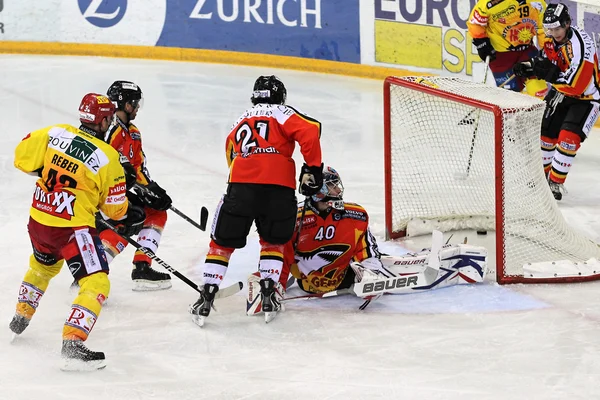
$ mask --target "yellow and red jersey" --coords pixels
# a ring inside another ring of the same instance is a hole
[[[514,51],[521,51],[533,44],[533,39],[537,36],[540,47],[545,37],[543,26],[543,15],[546,8],[546,0],[478,0],[467,21],[468,30],[472,37],[478,39],[488,37],[494,49],[499,52]]]
[[[568,41],[563,44],[558,44],[551,38],[546,38],[543,44],[543,49],[542,56],[547,58],[560,68],[561,73],[557,82],[553,84],[554,88],[565,95],[578,98],[584,100],[600,100],[600,75],[595,40],[584,31],[573,25],[568,32]]]
[[[124,172],[119,160],[119,154],[106,143],[83,131],[67,124],[60,124],[34,131],[27,135],[16,147],[14,164],[16,168],[30,174],[42,169],[41,176],[36,183],[30,214],[34,220],[46,226],[59,227],[95,226],[95,215],[99,209],[110,218],[117,220],[126,215],[128,204],[125,194],[126,190]]]
[[[295,141],[299,143],[305,162],[310,166],[321,166],[321,149],[320,145],[321,123],[289,106],[270,104],[257,104],[246,111],[235,123],[226,140],[225,146],[227,161],[230,170],[228,182],[236,183],[273,184],[292,188],[296,187],[295,179],[296,175],[295,164],[292,157],[295,147]]]
[[[106,142],[108,143],[122,155],[127,158],[135,170],[137,175],[137,182],[143,185],[148,185],[151,181],[149,173],[146,167],[146,158],[142,148],[142,143],[141,134],[138,128],[131,122],[126,124],[117,117],[114,124],[106,135]]]
[[[376,242],[369,229],[369,219],[366,210],[358,204],[344,202],[344,210],[332,209],[328,212],[320,212],[310,203],[305,213],[300,233],[298,229],[302,212],[302,206],[298,211],[298,220],[293,238],[285,245],[284,254],[284,270],[288,268],[297,279],[300,287],[307,292],[316,293],[328,292],[336,289],[344,279],[351,261],[362,262],[368,258],[380,256]],[[296,249],[293,247],[299,233],[300,235]]]

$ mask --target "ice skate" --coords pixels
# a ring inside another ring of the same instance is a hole
[[[170,289],[172,286],[170,274],[159,272],[151,268],[149,263],[145,262],[135,262],[134,265],[131,276],[133,281],[133,291],[152,291]]]
[[[265,322],[268,323],[274,319],[279,311],[285,311],[281,302],[283,296],[283,289],[280,283],[276,284],[271,278],[260,279],[261,294],[262,298],[262,309],[265,314]]]
[[[551,191],[554,197],[558,202],[562,199],[563,193],[566,193],[566,191],[563,184],[560,184],[549,180],[548,183]]]
[[[191,306],[190,311],[192,315],[192,319],[194,323],[201,327],[204,325],[205,318],[210,314],[211,308],[214,308],[213,301],[214,303],[215,296],[219,289],[219,287],[215,284],[205,284],[201,294],[198,300]]]
[[[9,324],[9,328],[12,332],[10,342],[14,341],[16,337],[23,333],[29,324],[31,320],[25,317],[18,314],[15,314]]]
[[[82,340],[63,340],[61,355],[62,357],[62,363],[61,370],[66,371],[92,371],[105,368],[106,366],[105,354],[102,352],[95,352],[88,349]]]

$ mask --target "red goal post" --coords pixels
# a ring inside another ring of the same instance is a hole
[[[430,233],[435,229],[444,231],[471,230],[495,231],[495,256],[496,280],[500,283],[531,283],[576,282],[600,279],[600,250],[597,244],[573,229],[566,223],[548,187],[542,164],[540,146],[540,129],[545,103],[533,97],[457,78],[443,77],[388,77],[384,83],[384,143],[386,236],[391,239]]]

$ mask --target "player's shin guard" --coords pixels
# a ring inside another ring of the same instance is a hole
[[[102,308],[103,303],[107,299],[110,289],[110,283],[106,272],[99,272],[83,278],[79,280],[80,288],[78,295],[75,299],[64,325],[63,332],[63,340],[78,340],[85,341],[93,328]]]
[[[265,243],[261,238],[260,242],[261,246],[259,265],[259,271],[262,279],[271,279],[275,282],[279,281],[282,272],[283,264],[283,255],[284,245]]]
[[[138,235],[137,241],[141,246],[150,250],[154,253],[157,253],[163,230],[166,224],[167,218],[167,211],[160,211],[148,208],[144,208],[147,216],[142,229]],[[133,260],[134,263],[141,262],[145,262],[151,265],[152,261],[149,257],[139,250],[135,252]]]
[[[547,177],[550,172],[552,164],[552,161],[554,157],[556,146],[558,139],[556,138],[551,138],[543,136],[541,138],[541,146],[542,158],[544,169],[545,174]]]
[[[64,261],[62,260],[50,265],[45,265],[41,263],[32,255],[30,258],[30,266],[24,277],[19,290],[18,301],[16,307],[16,312],[9,326],[11,330],[17,335],[22,333],[28,325],[36,310],[42,297],[48,286],[51,279],[59,273]]]
[[[581,144],[581,139],[579,135],[573,132],[566,130],[561,130],[558,140],[558,144],[552,160],[551,168],[548,181],[559,184],[563,184],[572,165],[576,154]]]
[[[205,284],[213,284],[219,286],[223,280],[226,274],[229,261],[234,249],[232,248],[221,246],[215,243],[212,239],[209,246],[209,250],[204,263],[203,279]]]

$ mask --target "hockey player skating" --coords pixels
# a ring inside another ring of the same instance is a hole
[[[28,269],[20,287],[16,312],[9,326],[15,336],[22,334],[29,324],[52,278],[60,272],[65,260],[73,276],[80,286],[79,292],[72,305],[63,328],[62,356],[65,370],[90,370],[103,368],[105,364],[105,353],[90,351],[84,343],[94,326],[109,292],[108,265],[102,245],[95,228],[95,214],[99,209],[110,218],[123,234],[129,235],[138,231],[144,219],[143,210],[130,204],[125,195],[126,188],[123,169],[119,161],[119,154],[102,140],[113,118],[115,107],[107,97],[97,94],[87,94],[83,99],[79,108],[81,125],[78,129],[69,125],[55,125],[32,132],[21,141],[15,151],[15,166],[26,173],[39,176],[34,192],[28,228],[33,250]]]
[[[541,126],[541,145],[544,169],[547,175],[551,191],[557,200],[562,200],[563,186],[580,145],[586,138],[598,118],[600,106],[600,76],[595,40],[580,28],[571,25],[571,17],[565,4],[550,4],[544,15],[544,26],[548,36],[544,43],[543,51],[539,56],[515,65],[514,71],[516,75],[527,77],[536,76],[550,82],[553,86],[545,99],[547,104]]]
[[[485,62],[489,56],[489,66],[494,76],[497,86],[520,92],[525,88],[528,94],[543,98],[548,92],[546,81],[522,77],[508,81],[512,74],[513,66],[518,62],[526,60],[536,55],[538,51],[534,43],[536,36],[540,47],[545,37],[542,25],[542,18],[546,5],[545,0],[478,0],[467,21],[468,29],[480,57]]]
[[[320,191],[309,199],[298,211],[298,222],[293,238],[286,244],[284,254],[284,271],[295,277],[299,287],[307,293],[325,297],[331,293],[346,291],[366,299],[365,308],[369,301],[379,297],[385,292],[400,293],[437,288],[460,283],[482,282],[485,274],[487,253],[484,248],[466,245],[443,245],[441,234],[432,247],[419,253],[400,256],[380,255],[376,241],[369,228],[369,217],[366,210],[358,204],[345,202],[343,198],[344,188],[339,174],[332,167],[325,167],[323,173],[323,185]],[[249,282],[248,315],[261,312],[260,298],[256,294],[256,276],[250,276]],[[283,276],[281,280],[283,286],[287,277]]]
[[[285,104],[287,93],[284,83],[274,76],[260,76],[255,83],[251,98],[253,106],[244,112],[234,124],[225,144],[226,155],[230,170],[227,191],[217,207],[212,227],[210,247],[204,263],[204,280],[203,293],[190,310],[195,323],[202,326],[211,309],[215,296],[226,273],[230,258],[235,249],[244,247],[251,227],[255,223],[260,239],[259,283],[263,309],[267,314],[267,323],[281,308],[282,288],[279,281],[283,265],[283,248],[293,234],[296,217],[295,176],[295,164],[292,158],[295,142],[299,143],[305,161],[300,174],[300,194],[311,195],[319,191],[322,185],[322,169],[320,139],[321,125],[318,121]]]
[[[128,189],[132,188],[135,183],[144,186],[147,190],[141,191],[137,189],[136,193],[128,192],[129,199],[137,205],[144,207],[146,218],[142,230],[138,233],[137,241],[140,245],[156,253],[161,239],[162,233],[167,221],[167,212],[172,202],[168,194],[156,182],[152,180],[146,166],[146,159],[142,146],[142,139],[139,129],[132,123],[143,104],[143,94],[141,88],[131,81],[116,81],[108,88],[107,97],[117,105],[115,123],[106,136],[106,141],[121,154],[128,182]],[[151,269],[151,259],[138,249],[133,256],[133,267],[131,275],[133,282],[133,290],[140,291],[146,291],[168,289],[172,286],[171,275]],[[104,245],[109,264],[127,245],[127,241],[109,229],[100,231],[100,236]]]

